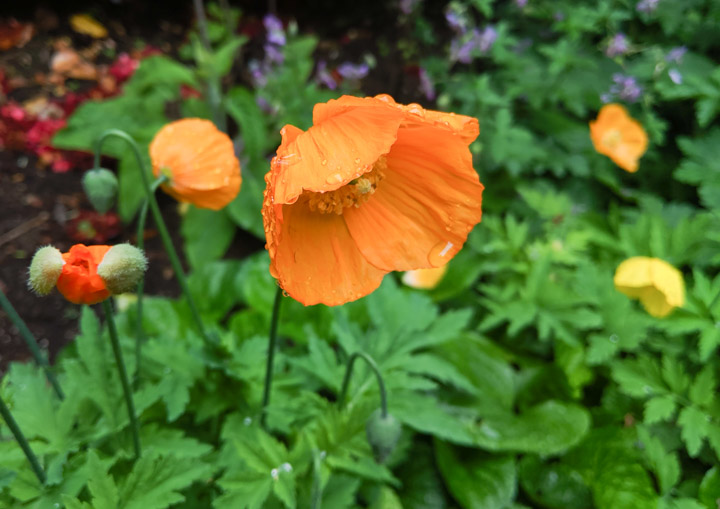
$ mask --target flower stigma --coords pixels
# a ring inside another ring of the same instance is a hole
[[[370,171],[355,179],[343,186],[333,191],[327,192],[305,192],[310,210],[324,214],[334,213],[340,215],[348,207],[358,207],[367,201],[375,192],[380,181],[384,179],[387,168],[386,156],[382,156],[375,163]]]

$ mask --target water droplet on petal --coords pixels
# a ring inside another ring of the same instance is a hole
[[[428,262],[434,267],[443,265],[452,258],[456,251],[454,244],[448,241],[441,241],[436,244],[430,251],[428,255]]]
[[[343,177],[340,173],[336,173],[327,177],[326,181],[328,184],[332,184],[339,183],[343,182]]]
[[[321,162],[321,165],[326,166],[327,164],[327,159],[323,159]]]
[[[278,481],[279,479],[279,473],[278,469],[274,468],[273,468],[270,473],[270,474],[273,479],[273,480]]]

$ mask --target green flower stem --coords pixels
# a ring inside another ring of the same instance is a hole
[[[136,342],[135,357],[136,355],[136,382],[139,376],[141,362],[142,344],[145,341],[142,323],[143,315],[143,309],[144,283],[145,277],[140,279],[137,290],[137,319]],[[144,233],[148,210],[148,200],[145,199],[140,210],[137,227],[137,234],[136,245],[141,251],[144,247]],[[151,185],[151,192],[154,194],[158,187],[167,180],[167,176],[161,174]]]
[[[313,479],[311,499],[311,509],[320,509],[322,502],[322,493],[321,468],[321,460],[320,453],[317,449],[313,449]]]
[[[277,336],[277,328],[280,312],[280,306],[283,295],[283,290],[278,286],[275,297],[274,302],[270,326],[268,352],[265,378],[261,414],[261,425],[265,426],[267,408],[269,404],[270,399],[274,360],[274,356],[276,348]]]
[[[36,476],[42,485],[46,483],[46,476],[30,446],[15,420],[12,416],[9,409],[0,397],[0,414],[12,433],[28,460]]]
[[[187,300],[194,320],[199,332],[207,342],[212,342],[206,332],[196,305],[190,293],[186,277],[169,233],[163,219],[152,188],[150,184],[143,160],[136,142],[132,137],[123,131],[115,129],[111,129],[102,133],[98,139],[95,151],[95,168],[99,165],[102,144],[109,136],[115,136],[124,140],[130,145],[135,154],[140,171],[142,184],[145,190],[147,200],[161,238],[181,288]]]
[[[102,303],[103,309],[108,327],[111,343],[123,390],[125,400],[130,421],[133,439],[133,443],[136,459],[141,457],[141,450],[139,432],[139,426],[136,415],[131,390],[125,365],[123,359],[112,309],[109,300],[105,299]]]
[[[2,290],[0,288],[0,305],[12,322],[18,329],[21,336],[25,342],[36,362],[43,370],[49,382],[60,399],[64,399],[64,395],[57,380],[51,371],[48,361],[42,354],[35,338],[25,323],[16,311]]]
[[[338,402],[341,408],[344,406],[355,360],[358,358],[363,358],[373,371],[376,376],[380,392],[381,402],[381,413],[383,418],[387,418],[387,398],[385,385],[380,370],[378,366],[371,356],[363,352],[356,352],[351,355],[349,359]]]
[[[199,63],[207,72],[207,86],[208,98],[211,109],[214,122],[221,131],[226,132],[227,128],[225,116],[221,107],[222,99],[220,79],[211,64],[211,62],[204,61]],[[193,0],[194,8],[197,20],[200,39],[204,49],[209,58],[213,52],[209,36],[208,25],[202,0]]]

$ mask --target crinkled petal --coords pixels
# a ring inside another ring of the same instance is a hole
[[[473,226],[481,220],[481,203],[483,187],[472,165],[472,158],[464,139],[447,130],[426,126],[418,126],[400,130],[397,141],[387,157],[388,170],[373,196],[364,204],[357,208],[346,209],[343,213],[352,236],[360,250],[369,262],[383,270],[409,270],[443,266],[460,250]]]
[[[292,129],[291,135],[285,136],[271,164],[271,171],[276,174],[274,203],[292,203],[303,191],[324,192],[335,190],[370,170],[379,157],[387,153],[396,139],[398,128],[403,117],[402,112],[371,99],[361,100],[356,98],[346,101],[342,98],[316,107],[318,121],[307,132],[301,132],[289,125],[284,129]]]
[[[355,300],[370,293],[377,288],[386,272],[378,269],[367,262],[357,248],[349,233],[342,216],[333,214],[320,214],[311,212],[306,202],[283,206],[283,217],[278,226],[273,264],[273,271],[283,289],[293,298],[306,305],[311,305],[321,303],[332,306]]]

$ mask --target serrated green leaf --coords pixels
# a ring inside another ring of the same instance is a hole
[[[720,471],[717,467],[713,467],[705,473],[699,488],[698,499],[707,507],[712,507],[717,504],[717,501],[720,500]]]
[[[435,440],[435,450],[438,467],[452,496],[464,507],[479,509],[501,509],[508,506],[515,496],[517,483],[515,461],[513,456],[505,455],[495,455],[475,450],[467,450],[463,451],[444,442]]]
[[[269,472],[265,473],[246,471],[225,474],[217,483],[226,491],[214,500],[213,505],[214,509],[261,509],[271,492],[273,482]]]
[[[671,395],[664,395],[651,398],[645,403],[644,418],[645,424],[652,424],[663,421],[669,420],[675,411],[676,407],[675,398]]]
[[[94,509],[116,509],[120,503],[118,489],[113,479],[107,472],[108,465],[102,462],[94,451],[88,452],[88,467],[91,473],[88,483],[88,488],[92,497],[92,502]]]
[[[680,411],[677,422],[681,427],[681,436],[686,445],[688,453],[691,457],[695,457],[699,454],[703,440],[708,434],[708,416],[695,407],[685,407]]]
[[[714,367],[711,365],[706,365],[694,379],[690,388],[689,393],[690,399],[693,403],[702,407],[708,405],[713,399],[715,395],[715,386]]]

